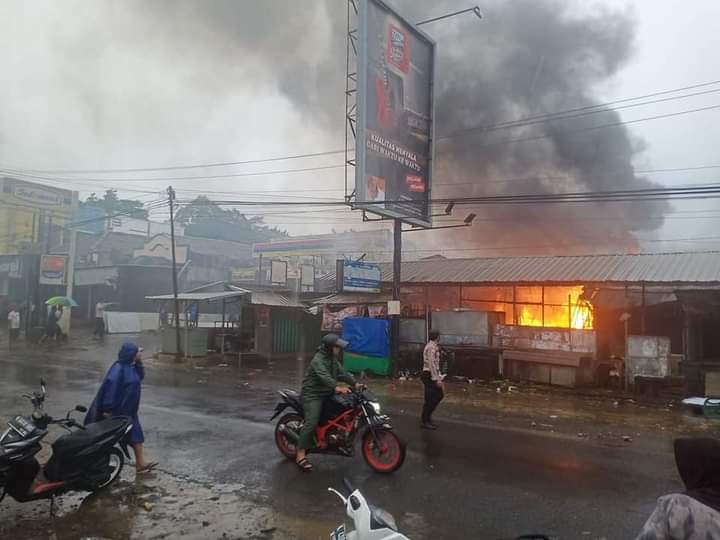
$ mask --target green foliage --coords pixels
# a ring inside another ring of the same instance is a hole
[[[148,215],[147,209],[145,210],[141,201],[125,199],[119,199],[116,189],[108,189],[101,199],[93,192],[85,201],[81,202],[81,206],[95,207],[104,209],[108,215],[122,214],[137,218],[146,219]]]
[[[261,217],[248,217],[234,209],[225,209],[205,196],[199,196],[191,202],[178,210],[176,214],[176,221],[184,227],[185,235],[190,236],[233,241],[244,243],[253,243],[267,241],[288,236],[286,232],[263,225]]]

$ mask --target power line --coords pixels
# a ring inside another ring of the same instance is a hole
[[[515,138],[513,139],[506,139],[480,144],[472,144],[474,148],[488,147],[497,145],[518,143],[544,139],[554,137],[560,137],[590,131],[615,127],[649,121],[668,118],[716,109],[720,109],[720,104],[698,108],[680,111],[631,120],[615,122],[593,126],[588,126],[581,128],[561,131],[553,134],[545,134]],[[442,153],[439,149],[437,153]]]
[[[16,168],[18,170],[23,170],[37,173],[56,174],[85,174],[139,172],[147,172],[171,170],[186,169],[196,169],[220,167],[264,163],[326,156],[345,153],[345,149],[340,150],[335,150],[283,156],[278,156],[266,158],[228,162],[182,165],[158,167],[128,168],[84,169],[38,169]],[[2,167],[11,169],[13,167]]]
[[[326,156],[346,153],[346,148],[328,151],[305,153],[248,160],[167,166],[157,167],[115,168],[93,169],[30,169],[24,168],[2,167],[4,169],[22,170],[37,173],[63,173],[82,174],[105,173],[140,172],[162,171],[184,169],[200,169],[273,162]],[[664,91],[647,94],[630,98],[626,98],[609,102],[545,114],[532,117],[525,117],[500,123],[495,126],[526,122],[545,117],[550,117],[578,112],[595,108],[600,108],[615,104],[688,90],[718,84],[720,80],[716,80]],[[489,126],[482,126],[474,129],[487,129]],[[440,138],[453,136],[452,135],[440,136]],[[684,112],[678,114],[688,114]]]
[[[431,253],[454,252],[465,253],[479,251],[499,251],[520,249],[524,250],[533,249],[540,249],[546,252],[549,247],[556,247],[557,249],[578,248],[582,247],[587,248],[589,244],[571,244],[559,242],[556,246],[552,246],[537,243],[529,245],[503,245],[495,247],[487,246],[483,246],[460,248],[431,248],[415,249],[407,248],[406,253]],[[710,237],[671,239],[647,240],[637,240],[640,244],[645,243],[661,243],[684,242],[704,242],[709,241],[716,242],[720,242],[720,236],[716,237]],[[357,250],[369,253],[367,255],[378,254],[390,254],[393,250]]]
[[[600,108],[597,110],[586,110],[583,112],[577,112],[573,114],[557,113],[541,116],[528,118],[526,121],[507,122],[498,124],[464,128],[453,132],[449,134],[440,136],[436,140],[445,140],[454,138],[470,132],[479,131],[494,131],[502,129],[511,129],[530,126],[554,121],[565,120],[584,117],[597,114],[616,112],[624,109],[655,104],[720,92],[720,88],[695,93],[676,96],[625,105],[613,108]]]
[[[344,164],[334,165],[312,167],[250,172],[216,175],[184,176],[164,177],[117,178],[104,178],[98,179],[48,176],[28,174],[19,169],[15,170],[11,169],[0,169],[8,174],[17,174],[31,178],[52,180],[70,182],[86,182],[90,181],[109,182],[157,182],[193,180],[203,180],[242,177],[248,177],[278,175],[291,174],[305,172],[312,172],[344,168]]]

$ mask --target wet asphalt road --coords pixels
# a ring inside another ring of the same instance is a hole
[[[136,481],[131,469],[125,470],[123,482],[97,501],[75,508],[80,499],[69,497],[56,521],[46,517],[47,503],[18,504],[7,500],[0,504],[0,537],[69,539],[96,536],[113,538],[235,538],[327,538],[329,531],[345,517],[339,503],[326,490],[348,476],[372,502],[394,513],[402,531],[414,540],[454,538],[508,538],[523,533],[540,532],[562,539],[596,538],[633,539],[660,494],[679,489],[670,450],[671,438],[641,447],[609,448],[575,437],[475,425],[471,422],[444,421],[439,410],[440,431],[428,433],[417,428],[417,402],[393,403],[389,411],[400,435],[408,441],[409,454],[403,469],[391,477],[372,474],[359,455],[352,459],[315,456],[315,472],[306,476],[280,457],[273,443],[273,425],[267,422],[275,402],[274,389],[297,381],[294,365],[273,376],[286,384],[269,379],[262,370],[225,368],[209,372],[158,365],[149,360],[141,410],[148,455],[162,462],[157,477]],[[65,350],[57,354],[0,352],[0,419],[28,409],[18,394],[35,388],[41,375],[48,382],[47,412],[61,413],[79,403],[88,405],[104,372],[112,360],[115,344],[111,339],[104,350]]]

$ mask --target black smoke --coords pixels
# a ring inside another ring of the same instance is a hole
[[[497,123],[599,104],[601,91],[632,58],[636,25],[631,12],[566,0],[482,0],[483,21],[469,14],[423,27],[437,41],[436,114],[437,153],[434,197],[636,189],[654,186],[650,180],[634,173],[633,159],[644,146],[625,126],[590,129],[621,120],[614,111],[497,130]],[[68,28],[54,36],[68,61],[57,70],[73,74],[66,91],[86,95],[76,113],[89,137],[96,128],[101,137],[108,112],[96,90],[113,82],[104,78],[110,69],[116,78],[133,78],[132,70],[150,69],[167,74],[168,85],[146,89],[153,100],[129,102],[122,116],[137,119],[128,133],[153,132],[153,137],[172,140],[174,133],[154,133],[166,124],[154,109],[160,103],[153,93],[166,92],[172,99],[177,84],[196,98],[187,102],[188,122],[201,122],[203,117],[215,117],[212,107],[232,99],[239,88],[265,93],[270,87],[286,96],[307,123],[328,134],[322,145],[342,146],[344,122],[346,0],[129,0],[90,4],[69,2],[53,9],[54,28]],[[540,251],[620,251],[637,246],[632,232],[659,228],[669,207],[665,202],[618,204],[480,207],[477,225],[457,238],[457,246],[527,246]],[[464,0],[390,0],[409,20],[419,20],[472,5]],[[242,119],[227,118],[252,137],[253,126],[242,126]],[[7,11],[9,19],[22,15]]]
[[[648,178],[634,174],[633,157],[643,150],[643,142],[632,135],[626,126],[597,127],[622,121],[614,110],[510,128],[498,126],[510,120],[532,118],[569,109],[586,109],[600,104],[599,88],[613,79],[632,57],[636,22],[629,12],[602,7],[581,6],[568,0],[495,0],[482,3],[483,21],[470,14],[424,27],[437,40],[436,109],[437,154],[434,197],[641,189],[655,186]],[[343,127],[346,5],[344,0],[317,2],[270,1],[241,3],[219,0],[201,3],[188,0],[174,3],[166,23],[173,33],[183,20],[214,45],[211,50],[219,53],[231,46],[273,72],[279,87],[309,120],[340,136]],[[547,206],[480,207],[478,224],[456,243],[487,247],[528,246],[528,251],[619,251],[638,247],[632,231],[657,229],[669,207],[665,202],[635,202],[618,204],[562,204]],[[402,1],[395,5],[413,21],[467,7],[459,1]]]

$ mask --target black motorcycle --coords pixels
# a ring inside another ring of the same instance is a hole
[[[43,411],[46,394],[45,382],[41,380],[41,391],[22,395],[30,400],[33,406],[32,416],[17,416],[8,422],[8,428],[0,436],[0,502],[8,494],[19,502],[49,499],[70,491],[84,491],[95,492],[108,486],[119,477],[124,466],[124,456],[130,457],[125,439],[132,428],[131,419],[127,417],[113,417],[84,427],[71,417],[71,412],[86,412],[86,407],[78,406],[63,418],[53,419]],[[49,425],[58,425],[70,433],[59,437],[52,445],[53,454],[46,464],[42,465],[34,457],[41,448],[40,442],[47,436]]]

